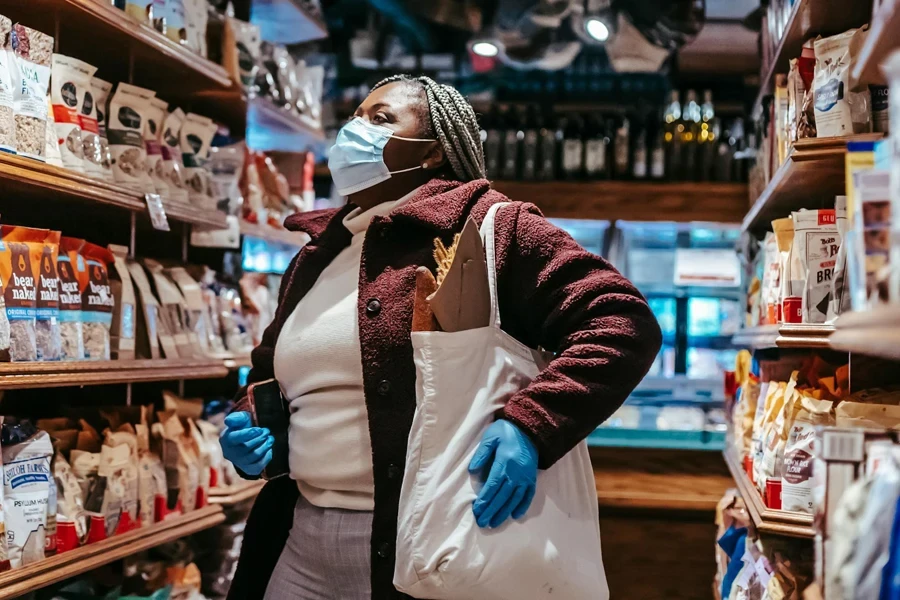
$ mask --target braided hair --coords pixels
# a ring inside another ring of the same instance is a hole
[[[373,87],[372,91],[388,84],[397,82],[416,87],[424,91],[431,124],[426,123],[426,134],[435,136],[441,144],[452,168],[454,175],[462,181],[469,181],[486,177],[485,161],[480,134],[480,129],[473,109],[460,92],[451,86],[438,83],[426,76],[414,77],[400,74],[385,78]]]

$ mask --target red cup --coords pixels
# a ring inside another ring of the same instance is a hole
[[[75,523],[70,521],[59,521],[57,524],[57,555],[77,548],[79,544]]]
[[[782,479],[767,479],[766,484],[766,494],[765,503],[768,508],[780,510],[782,507]]]
[[[85,544],[89,544],[105,540],[107,538],[105,517],[101,515],[95,515],[91,514],[90,519],[89,528],[87,538]]]
[[[783,301],[783,317],[785,323],[802,323],[802,298],[798,297],[786,297]]]

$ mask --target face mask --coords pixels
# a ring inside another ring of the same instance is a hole
[[[369,188],[389,179],[391,175],[423,168],[422,165],[390,172],[383,159],[383,150],[391,137],[412,142],[431,142],[435,140],[407,138],[395,135],[390,129],[370,123],[357,116],[345,125],[338,133],[334,146],[330,149],[328,165],[336,188],[339,195],[346,196]]]

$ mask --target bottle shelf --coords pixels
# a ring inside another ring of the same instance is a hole
[[[229,370],[222,359],[143,359],[131,360],[13,363],[0,363],[0,390],[117,384],[194,379],[213,379],[227,376]]]
[[[740,494],[744,499],[748,512],[755,527],[759,533],[811,539],[815,536],[816,532],[813,515],[789,511],[771,509],[766,507],[760,494],[747,475],[737,457],[729,448],[724,453],[725,460],[730,472],[736,483]]]
[[[226,520],[220,505],[211,505],[195,511],[75,549],[17,569],[0,574],[0,600],[13,599],[37,589],[42,588],[160,545],[218,525]]]
[[[835,196],[845,193],[845,164],[844,159],[848,142],[859,141],[874,141],[882,138],[883,134],[876,133],[841,137],[799,139],[795,144],[789,156],[776,172],[760,196],[753,204],[742,223],[743,230],[759,234],[771,229],[771,220],[788,216],[790,212],[803,208],[810,209],[824,207],[833,208]]]
[[[836,323],[836,330],[830,339],[830,346],[836,350],[845,351],[894,360],[900,360],[900,307],[895,305],[876,308],[870,311],[849,313],[840,317]]]

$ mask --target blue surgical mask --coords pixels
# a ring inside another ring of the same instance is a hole
[[[430,142],[435,140],[408,138],[397,136],[390,129],[370,123],[359,116],[350,121],[339,131],[334,146],[330,149],[328,164],[337,192],[342,196],[350,195],[369,188],[389,179],[394,174],[420,169],[421,165],[391,172],[383,160],[383,150],[391,137],[412,142]]]

